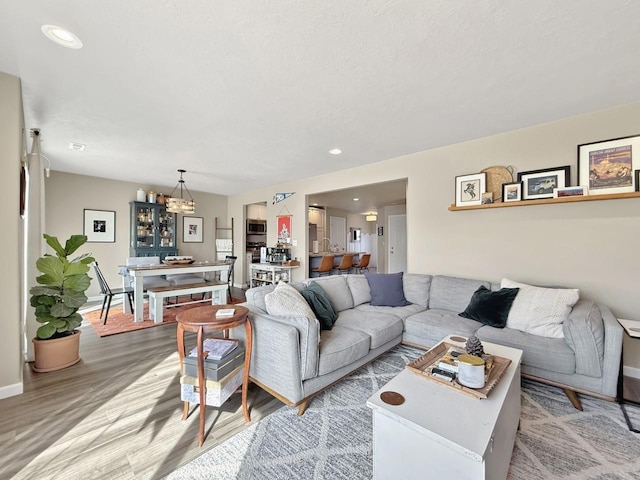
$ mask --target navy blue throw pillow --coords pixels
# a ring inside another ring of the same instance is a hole
[[[388,306],[395,307],[411,305],[405,298],[403,288],[403,272],[388,274],[367,273],[364,274],[369,284],[371,295],[371,300],[370,304],[373,306]]]
[[[319,321],[320,322],[321,330],[331,330],[335,321],[337,320],[338,315],[329,298],[327,297],[325,292],[317,282],[311,282],[305,289],[300,292],[307,302]]]
[[[459,314],[460,316],[478,321],[487,325],[498,328],[505,328],[509,312],[512,305],[518,293],[519,288],[503,288],[498,291],[491,291],[481,285],[474,293],[465,311]]]

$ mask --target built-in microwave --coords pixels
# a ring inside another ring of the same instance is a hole
[[[248,219],[247,222],[247,234],[267,234],[266,227],[266,220]]]

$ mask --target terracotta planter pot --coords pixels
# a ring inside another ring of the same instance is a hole
[[[79,349],[80,330],[74,330],[73,334],[61,338],[41,340],[43,339],[33,338],[35,357],[35,362],[32,368],[37,372],[49,372],[65,368],[80,362]]]

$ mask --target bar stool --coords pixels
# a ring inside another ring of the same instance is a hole
[[[350,271],[353,267],[353,260],[354,254],[350,253],[343,255],[340,263],[334,268],[338,270],[338,275],[342,272],[344,272],[349,273]]]
[[[361,273],[365,270],[368,271],[368,266],[370,259],[371,254],[363,254],[360,259],[359,263],[353,265],[352,268],[356,270],[357,273]]]
[[[318,273],[319,276],[326,275],[330,275],[331,270],[334,268],[334,261],[335,255],[324,255],[319,266],[319,267],[310,269],[313,272]]]

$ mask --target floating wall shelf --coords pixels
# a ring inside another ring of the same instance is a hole
[[[452,211],[475,210],[497,208],[542,205],[591,201],[608,200],[636,198],[640,198],[640,192],[625,193],[600,195],[574,196],[555,198],[531,200],[526,200],[506,203],[502,202],[470,206],[458,207],[454,204],[451,204],[448,210]]]

